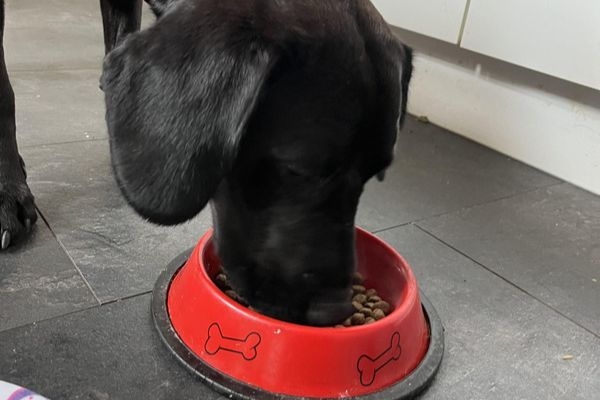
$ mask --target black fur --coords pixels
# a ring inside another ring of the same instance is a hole
[[[4,20],[4,0],[0,0],[0,174],[0,251],[4,250],[17,240],[25,236],[37,219],[34,198],[27,184],[24,163],[18,152],[15,125],[15,108],[14,95],[6,68],[3,46]],[[104,30],[105,51],[109,52],[128,34],[139,29],[140,24],[142,0],[100,0]],[[167,9],[169,4],[178,0],[149,0],[150,3],[155,3],[155,12],[159,14]]]
[[[124,1],[112,0],[100,0],[100,6],[103,20],[103,24],[105,51],[107,53],[111,50],[129,33],[136,31],[140,29],[141,18],[142,0],[128,0]]]
[[[3,40],[4,24],[4,1],[0,0],[0,251],[5,250],[15,238],[21,236],[37,220],[37,216],[34,204],[34,198],[26,182],[26,175],[23,161],[19,156],[16,138],[15,111],[15,98],[9,79],[4,58]]]
[[[159,17],[163,15],[170,7],[170,6],[181,0],[146,0],[156,17]]]
[[[147,30],[130,35],[106,57],[102,81],[106,96],[107,116],[113,168],[123,194],[140,215],[162,224],[176,224],[193,217],[211,201],[217,249],[234,287],[255,308],[269,315],[294,322],[324,325],[338,322],[350,312],[350,282],[354,264],[354,219],[359,198],[366,181],[389,166],[392,160],[397,131],[405,113],[408,86],[412,69],[410,49],[398,42],[368,0],[182,0],[169,2],[154,0],[153,9],[161,18]]]

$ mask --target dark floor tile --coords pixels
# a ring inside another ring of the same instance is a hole
[[[600,356],[600,344],[595,337],[567,321],[549,309],[412,226],[386,232],[381,235],[401,251],[412,264],[422,287],[437,308],[446,327],[446,355],[439,376],[423,398],[440,400],[469,399],[593,399],[600,389],[599,371],[597,361]],[[29,387],[53,399],[125,399],[220,398],[188,374],[173,358],[160,342],[152,326],[149,308],[150,296],[145,295],[68,316],[0,333],[0,378]],[[573,355],[573,360],[562,360],[565,354]]]
[[[154,329],[150,313],[150,295],[142,296],[10,331],[0,334],[0,379],[25,386],[53,400],[101,400],[110,399],[126,400],[218,399],[218,395],[203,385],[180,365],[163,345]]]
[[[0,331],[71,312],[98,304],[92,294],[68,257],[47,227],[41,220],[34,228],[31,236],[8,250],[0,252]]]
[[[473,399],[540,399],[589,400],[597,397],[600,392],[600,340],[536,300],[415,227],[410,225],[381,233],[381,237],[401,252],[412,266],[422,289],[435,306],[445,326],[446,344],[445,358],[438,376],[433,385],[422,398],[440,400]],[[572,360],[563,360],[566,355],[574,356]]]
[[[6,0],[6,11],[5,46],[7,64],[9,71],[23,70],[91,68],[97,68],[101,67],[104,50],[101,15],[98,1],[40,0]]]
[[[600,336],[600,197],[566,184],[562,184],[523,195],[418,223],[427,230],[528,292],[594,332]]]
[[[5,46],[8,72],[27,70],[86,69],[101,69],[104,53],[104,47],[102,21],[99,1],[47,0],[6,0],[6,13]],[[145,4],[143,15],[142,27],[146,27],[154,21],[154,17]]]
[[[19,72],[11,74],[11,79],[16,98],[17,116],[17,133],[20,148],[35,145],[106,138],[106,133],[103,95],[98,86],[100,70],[86,70],[84,71],[53,71]]]
[[[160,271],[176,255],[195,244],[203,232],[211,225],[208,209],[190,223],[174,227],[158,227],[143,220],[127,205],[117,187],[111,172],[107,140],[44,146],[24,149],[23,154],[27,161],[30,177],[29,182],[38,204],[50,225],[88,281],[96,294],[102,301],[106,301],[143,292],[151,289]]]
[[[563,313],[588,329],[600,333],[600,206],[597,198],[565,184],[522,194],[560,181],[433,125],[421,124],[410,118],[399,138],[397,157],[384,183],[370,182],[361,204],[357,223],[376,230],[459,210],[454,214],[419,222],[423,227],[541,300],[535,299],[412,225],[380,233],[401,251],[413,265],[421,286],[438,310],[446,328],[446,355],[438,378],[423,398],[439,400],[472,399],[595,399],[600,391],[600,339],[559,314]],[[37,203],[68,252],[103,302],[150,290],[163,267],[177,254],[193,244],[210,224],[208,211],[186,226],[160,229],[138,218],[125,203],[111,176],[103,117],[102,95],[97,88],[103,52],[102,28],[98,1],[54,0],[7,0],[6,55],[16,93],[19,136]],[[160,343],[151,321],[147,295],[63,316],[67,313],[95,306],[96,301],[74,266],[45,225],[39,222],[35,235],[27,242],[0,255],[0,332],[0,378],[35,389],[52,399],[221,399],[186,372]],[[513,198],[474,208],[468,207],[519,194]],[[63,145],[37,146],[66,141],[85,141]],[[152,21],[146,6],[144,26]]]
[[[368,229],[375,230],[390,227],[474,205],[556,183],[558,180],[534,169],[434,125],[421,123],[410,116],[399,135],[395,160],[388,172],[384,182],[379,182],[374,179],[369,183],[362,197],[356,222]]]

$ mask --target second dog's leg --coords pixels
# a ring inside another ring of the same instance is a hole
[[[4,0],[0,0],[0,250],[5,250],[11,243],[15,237],[28,230],[33,223],[37,220],[37,216],[34,204],[34,199],[26,182],[26,176],[23,163],[17,148],[15,121],[15,103],[14,94],[9,79],[4,58],[3,40],[4,24]]]
[[[141,18],[142,0],[100,0],[101,9],[103,21],[105,50],[105,54],[111,51],[114,47],[118,45],[125,36],[140,29]]]
[[[148,4],[155,15],[157,17],[161,17],[166,11],[170,6],[176,3],[181,0],[145,0],[147,4]]]

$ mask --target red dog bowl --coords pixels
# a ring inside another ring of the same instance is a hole
[[[188,252],[173,261],[159,279],[154,291],[153,310],[156,325],[165,343],[184,364],[216,389],[234,398],[251,399],[340,398],[377,399],[411,399],[429,384],[437,371],[443,355],[443,329],[434,309],[419,293],[416,280],[406,261],[391,247],[375,236],[361,229],[356,230],[356,249],[358,270],[365,277],[365,286],[376,289],[381,297],[393,306],[393,311],[386,317],[372,324],[346,328],[325,328],[296,325],[267,317],[239,304],[228,297],[211,280],[219,271],[220,265],[211,241],[212,230],[202,237],[190,256]]]

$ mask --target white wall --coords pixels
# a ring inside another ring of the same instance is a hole
[[[600,91],[600,0],[471,0],[469,5],[460,46],[474,51],[596,89]],[[413,30],[409,26],[397,25],[406,29]]]
[[[467,0],[371,0],[375,6],[386,19],[387,23],[415,32],[448,42],[457,44],[460,40],[461,31],[467,5]]]
[[[595,193],[600,194],[600,91],[565,81],[504,62],[408,31],[395,29],[401,40],[414,47],[416,52],[415,69],[409,100],[409,112],[416,115],[426,115],[434,123]]]

